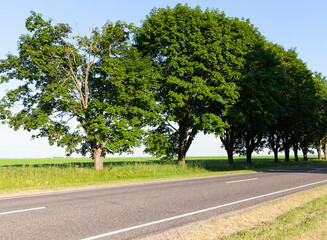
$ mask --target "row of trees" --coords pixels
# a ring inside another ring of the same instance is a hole
[[[302,149],[304,160],[307,160],[308,152],[310,148],[315,148],[320,149],[323,144],[326,157],[326,147],[325,143],[326,131],[325,125],[327,120],[326,109],[327,92],[326,79],[320,74],[311,72],[303,61],[298,58],[297,53],[293,50],[285,51],[282,47],[268,43],[266,47],[254,52],[250,55],[243,73],[244,78],[239,84],[241,88],[240,92],[240,96],[237,102],[228,112],[224,117],[229,124],[229,128],[223,131],[220,138],[228,154],[229,163],[233,163],[233,154],[236,153],[246,156],[247,162],[251,163],[251,156],[254,151],[259,151],[265,147],[274,153],[275,162],[278,162],[278,152],[284,151],[285,155],[285,161],[289,161],[290,157],[290,149],[293,149],[295,160],[298,161],[298,151]]]
[[[0,104],[0,111],[3,122],[16,129],[39,130],[35,137],[47,137],[50,143],[65,147],[68,154],[75,152],[83,154],[92,153],[96,170],[102,170],[104,154],[128,152],[144,143],[147,153],[166,158],[178,157],[178,164],[185,164],[185,156],[198,132],[214,133],[221,138],[231,164],[235,153],[246,155],[249,163],[253,152],[268,146],[274,153],[278,162],[278,151],[284,151],[288,161],[291,147],[297,157],[297,149],[302,149],[305,157],[310,147],[323,145],[327,131],[324,127],[326,119],[324,107],[327,95],[326,79],[317,73],[313,74],[299,58],[294,50],[285,50],[279,46],[268,42],[249,21],[227,17],[217,10],[203,10],[179,4],[174,8],[153,9],[139,29],[120,21],[114,23],[108,22],[100,29],[94,28],[89,36],[71,36],[73,30],[66,24],[53,25],[51,21],[44,21],[41,15],[33,12],[26,22],[26,27],[29,33],[21,36],[18,45],[18,56],[10,54],[0,62],[1,83],[19,79],[22,85],[8,91]],[[12,111],[15,104],[21,105],[18,110]]]

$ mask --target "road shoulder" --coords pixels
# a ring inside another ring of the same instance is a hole
[[[194,240],[199,239],[203,240],[216,239],[223,239],[231,235],[241,231],[254,228],[263,224],[264,223],[273,221],[282,215],[292,210],[300,207],[307,203],[322,197],[327,196],[327,186],[323,186],[311,190],[298,193],[272,201],[268,203],[260,204],[243,210],[231,212],[203,221],[201,221],[174,229],[144,238],[141,240],[162,240],[166,239],[173,240]]]

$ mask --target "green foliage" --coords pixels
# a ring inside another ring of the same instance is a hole
[[[239,83],[240,91],[240,96],[237,103],[233,106],[231,110],[225,115],[228,122],[231,123],[230,129],[227,129],[225,134],[221,136],[222,141],[225,147],[229,148],[234,152],[247,156],[247,161],[251,163],[251,155],[254,150],[259,151],[263,146],[263,138],[267,131],[269,126],[275,123],[275,117],[278,111],[278,106],[277,99],[279,95],[279,80],[283,77],[282,73],[281,62],[273,52],[270,44],[262,38],[257,44],[254,50],[248,53],[245,57],[245,66],[242,72],[242,79]]]
[[[199,131],[207,133],[224,130],[228,125],[222,118],[223,112],[236,102],[238,95],[236,82],[240,79],[241,75],[240,69],[244,66],[244,57],[254,46],[259,35],[255,28],[247,21],[241,21],[236,18],[229,18],[217,10],[208,10],[202,11],[199,6],[193,9],[185,5],[178,4],[175,8],[165,8],[153,9],[136,33],[135,38],[135,45],[145,55],[150,57],[156,69],[160,74],[157,100],[163,108],[163,119],[160,124],[155,126],[147,142],[147,152],[158,155],[173,156],[178,154],[181,162],[194,138]]]
[[[185,163],[185,156],[197,134],[201,132],[219,134],[232,164],[234,152],[246,156],[250,163],[252,151],[260,151],[264,146],[271,148],[278,162],[278,152],[284,150],[287,161],[292,147],[296,159],[298,150],[302,149],[305,157],[310,147],[315,147],[327,141],[327,91],[326,78],[319,73],[312,73],[293,49],[287,50],[276,44],[269,43],[248,20],[228,17],[222,12],[179,4],[172,8],[154,8],[139,28],[121,21],[105,23],[103,27],[91,29],[90,36],[73,36],[72,28],[66,24],[53,25],[51,20],[45,21],[40,14],[33,12],[26,22],[26,28],[29,33],[21,36],[18,43],[18,55],[8,54],[6,58],[0,61],[0,84],[18,80],[20,85],[8,91],[0,103],[0,120],[16,130],[21,128],[28,131],[37,130],[33,138],[46,137],[50,144],[65,147],[68,155],[76,152],[85,155],[90,152],[93,158],[102,160],[106,153],[131,153],[134,147],[139,147],[143,141],[146,146],[145,152],[168,160],[178,156],[178,163]]]
[[[237,153],[247,156],[247,161],[251,163],[251,155],[253,151],[259,151],[265,146],[271,149],[274,153],[275,157],[275,161],[278,161],[278,152],[284,149],[287,160],[289,157],[289,151],[291,147],[294,149],[296,157],[298,149],[302,148],[304,155],[312,144],[315,145],[326,135],[326,131],[323,126],[325,122],[324,109],[324,89],[326,86],[321,75],[314,76],[303,61],[299,59],[297,53],[292,49],[287,51],[282,47],[262,40],[257,46],[255,50],[246,55],[245,60],[245,67],[242,71],[242,81],[237,82],[240,88],[240,96],[237,102],[225,115],[225,119],[231,126],[222,133],[221,139],[232,164],[232,154]]]
[[[101,156],[114,153],[131,152],[132,147],[140,146],[140,140],[145,131],[141,129],[147,122],[155,118],[155,100],[151,90],[156,79],[151,68],[151,62],[139,54],[135,48],[129,46],[130,37],[134,29],[133,25],[119,21],[115,23],[107,22],[101,29],[97,28],[92,29],[90,36],[71,36],[72,30],[67,24],[52,25],[51,20],[47,21],[43,20],[41,15],[33,12],[26,22],[26,27],[29,33],[20,37],[18,45],[18,57],[10,54],[0,64],[1,82],[7,82],[16,79],[20,81],[21,85],[15,89],[10,90],[1,101],[2,109],[1,113],[7,123],[16,130],[22,128],[29,131],[34,130],[40,131],[33,138],[47,137],[51,145],[55,144],[65,147],[68,155],[74,152],[83,154],[92,153],[97,149],[101,149]],[[18,111],[14,111],[13,107],[18,104],[20,106]]]

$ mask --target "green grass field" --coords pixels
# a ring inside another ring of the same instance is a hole
[[[269,170],[270,169],[277,169],[327,164],[327,161],[318,161],[313,157],[307,162],[295,162],[295,161],[275,163],[272,157],[253,157],[253,164],[247,164],[244,157],[235,157],[235,164],[230,165],[225,157],[188,157],[186,167],[177,166],[176,160],[167,162],[154,158],[106,158],[104,161],[104,170],[100,172],[93,171],[93,163],[92,159],[84,158],[60,158],[38,159],[0,159],[0,193],[17,192],[35,190],[58,189],[81,186],[124,183],[129,182],[137,182],[161,179],[166,179],[192,177],[206,176]]]

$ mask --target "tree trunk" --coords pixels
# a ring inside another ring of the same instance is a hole
[[[247,163],[252,163],[252,154],[253,152],[261,142],[262,140],[262,135],[258,135],[260,136],[257,136],[257,141],[255,141],[255,136],[251,137],[247,136],[245,142],[246,153]],[[251,136],[252,135],[248,133],[248,135],[249,135]]]
[[[183,122],[179,124],[179,138],[178,155],[178,165],[185,165],[185,156],[186,154],[185,147],[188,135],[188,128],[186,127],[184,122]]]
[[[289,140],[287,137],[286,139],[282,139],[284,140],[283,143],[284,150],[285,156],[285,162],[289,162],[290,160],[290,147]]]
[[[191,128],[189,125],[189,121],[186,119],[185,118],[183,122],[182,120],[179,124],[179,137],[178,156],[178,165],[185,165],[185,160],[186,154],[190,147],[192,142],[193,142],[194,138],[198,131],[198,129],[197,125],[195,125]]]
[[[222,142],[224,147],[226,151],[228,156],[228,160],[229,164],[233,164],[233,156],[235,141],[234,135],[233,126],[230,126],[228,130],[227,128],[222,134],[220,137],[221,141]]]
[[[308,161],[308,148],[304,147],[305,148],[302,148],[303,155],[303,159],[304,161]]]
[[[182,165],[185,166],[185,157],[186,153],[185,148],[185,144],[187,137],[188,136],[182,137],[184,136],[180,136],[179,146],[178,153],[178,165]]]
[[[295,161],[299,161],[298,154],[298,143],[294,143],[293,146],[294,155]]]
[[[181,165],[185,166],[185,155],[183,156],[184,155],[180,156],[179,154],[178,159],[178,165]]]
[[[228,160],[229,164],[233,164],[233,150],[232,149],[228,149],[226,150],[228,155]]]
[[[252,163],[252,152],[247,150],[246,153],[246,159],[247,163]]]
[[[94,148],[92,149],[93,151],[94,164],[94,168],[96,171],[100,171],[103,170],[103,161],[102,148]]]
[[[321,159],[321,139],[320,142],[317,148],[318,158],[320,161]]]
[[[298,148],[294,149],[294,155],[295,161],[299,161],[298,154],[298,149],[296,149]]]
[[[273,150],[274,154],[274,160],[276,164],[279,160],[278,159],[278,149],[275,149]]]
[[[279,135],[278,131],[271,131],[268,137],[268,141],[270,145],[270,147],[274,153],[274,160],[276,163],[279,162],[278,155],[278,151],[280,147],[280,133]]]
[[[325,158],[326,161],[327,159],[327,143],[325,143],[324,146],[323,150]]]
[[[290,160],[290,156],[289,158],[290,154],[290,150],[291,149],[287,148],[285,150],[284,148],[285,154],[285,162],[289,162]]]

